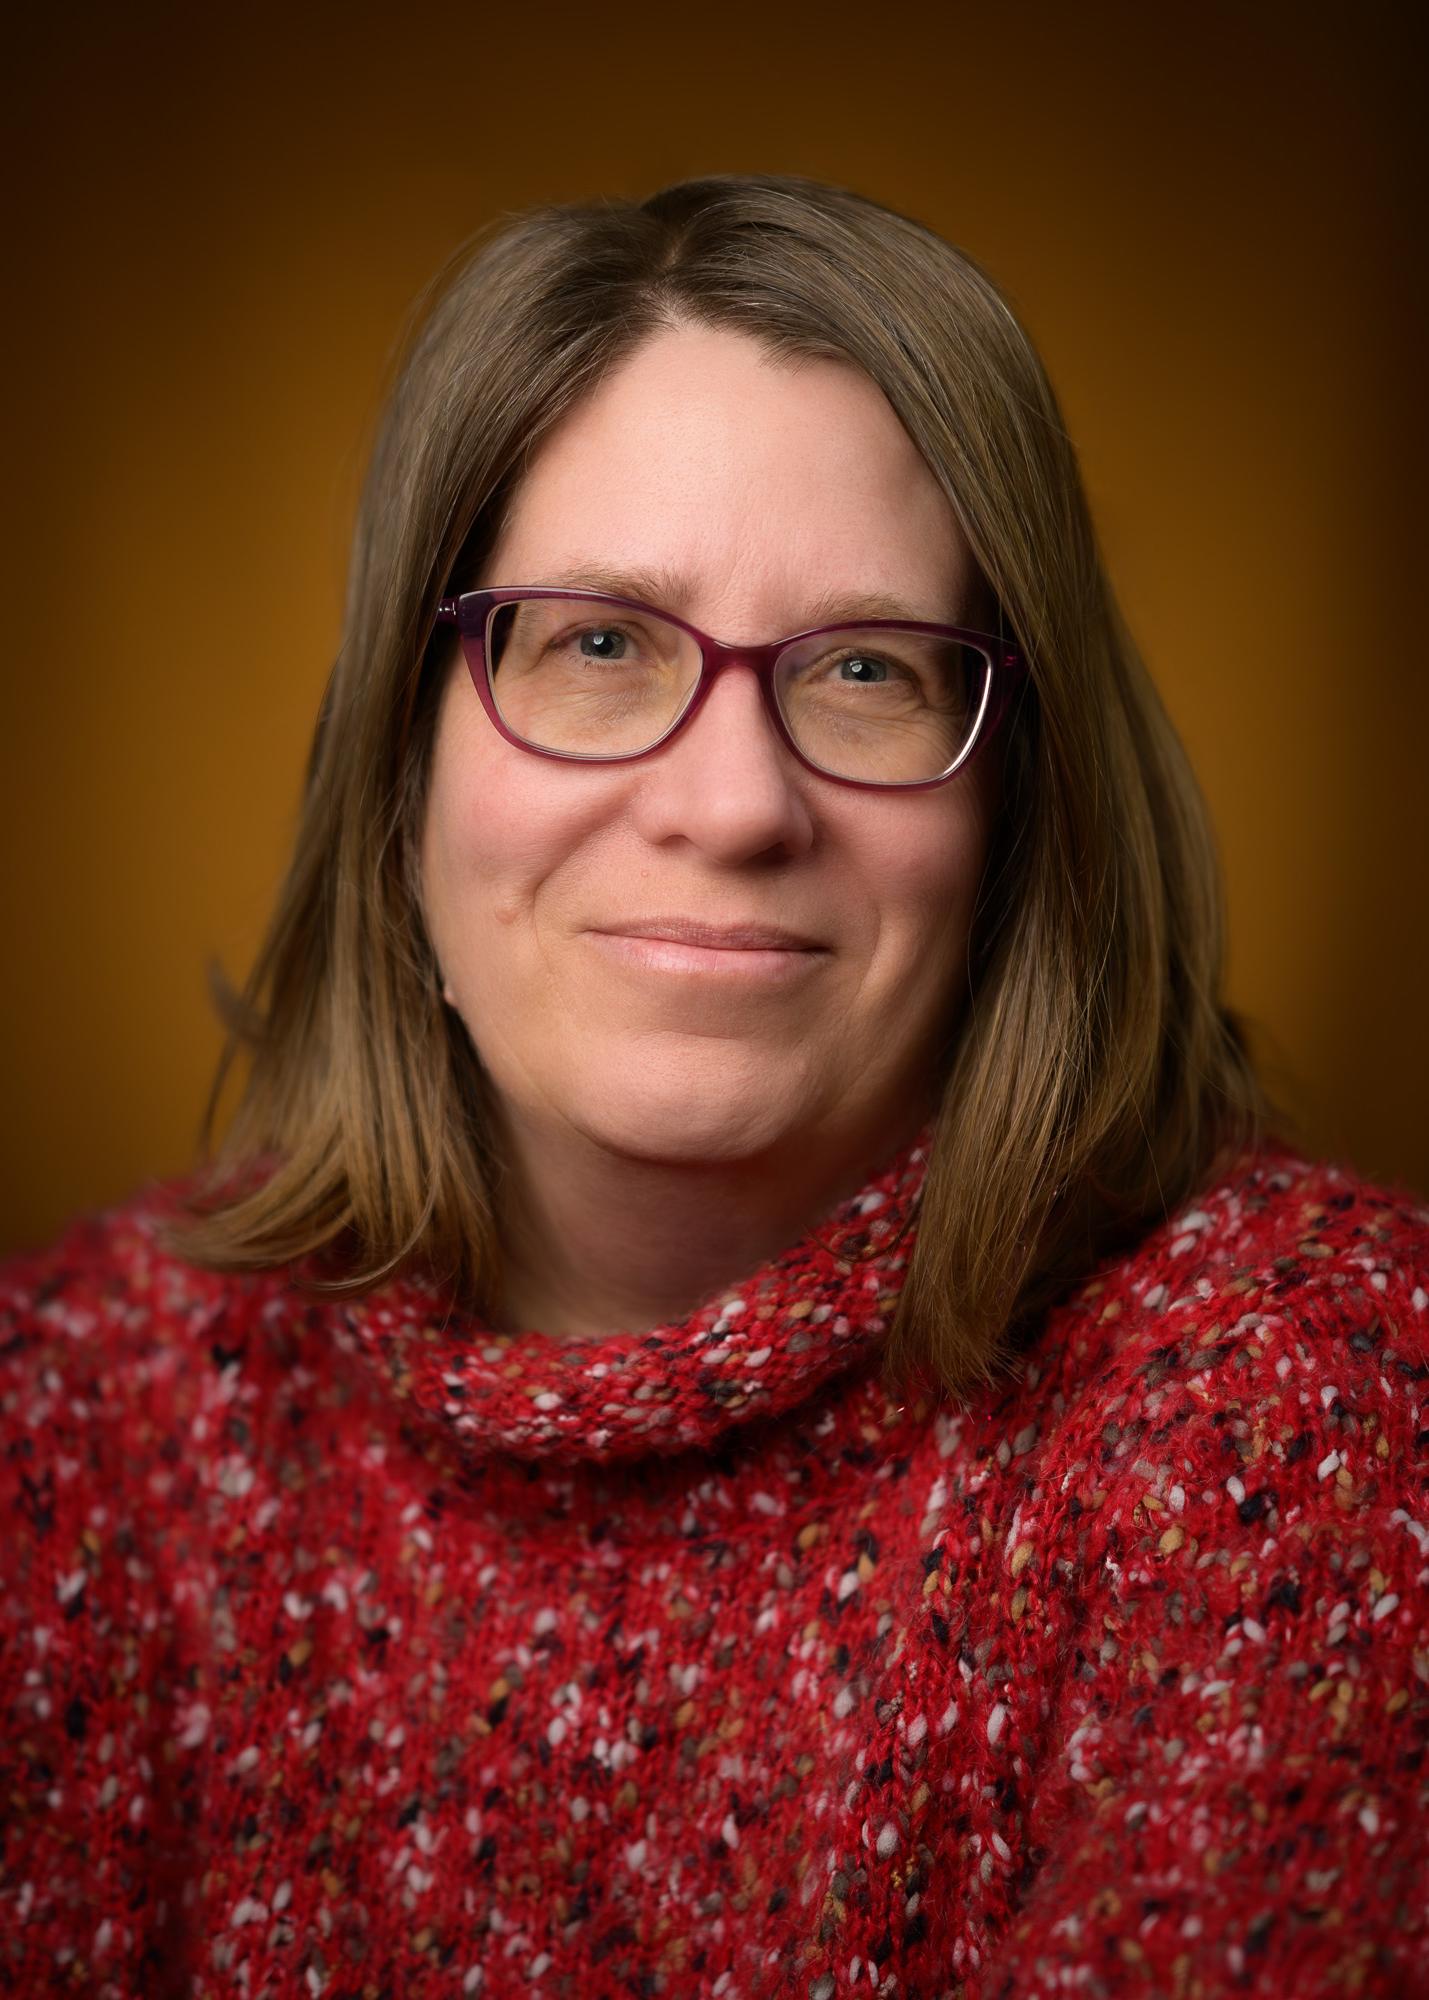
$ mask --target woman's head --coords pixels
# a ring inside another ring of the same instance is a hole
[[[255,1062],[218,1166],[231,1183],[184,1247],[219,1262],[268,1263],[342,1247],[348,1283],[359,1287],[411,1256],[434,1263],[479,1302],[500,1263],[492,1212],[503,1116],[579,1116],[622,1144],[638,1129],[727,1156],[864,1119],[873,1144],[937,1087],[938,1125],[920,1235],[889,1364],[921,1352],[950,1383],[982,1368],[1008,1320],[1205,1172],[1217,1147],[1254,1124],[1257,1094],[1218,998],[1220,929],[1214,865],[1193,781],[1105,588],[1073,454],[1039,362],[1002,298],[969,260],[920,225],[847,191],[785,177],[727,175],[681,184],[649,199],[539,208],[492,235],[450,273],[417,332],[384,418],[359,513],[342,648],[323,703],[293,866],[238,1024]],[[620,766],[548,766],[492,730],[435,610],[442,596],[488,584],[534,584],[588,565],[665,570],[686,595],[665,605],[725,641],[763,643],[819,622],[818,604],[846,592],[884,592],[916,617],[1014,632],[1029,663],[1025,692],[997,743],[941,789],[904,794],[842,789],[798,767],[771,735],[750,676],[726,673],[689,727],[652,759]],[[639,974],[591,936],[633,905],[641,917],[777,924],[828,951],[757,1000],[734,978],[725,1009]],[[261,1153],[271,1168],[256,1187],[231,1185],[232,1168]],[[596,1033],[580,1022],[581,993],[595,999]],[[698,1110],[678,1130],[680,1090]]]
[[[494,729],[455,646],[444,669],[428,782],[421,871],[425,931],[509,1127],[569,1128],[625,1156],[695,1163],[821,1152],[867,1161],[929,1115],[934,1070],[967,989],[967,944],[994,811],[995,763],[978,754],[945,786],[905,791],[839,784],[800,763],[776,734],[751,670],[724,674],[686,728],[646,759],[617,763],[553,761],[517,747]],[[776,358],[751,334],[682,318],[651,333],[574,406],[534,451],[480,572],[482,584],[558,584],[598,574],[730,641],[761,644],[831,622],[859,599],[885,598],[911,620],[975,626],[984,590],[950,501],[869,377],[843,360]],[[893,729],[910,725],[883,687],[851,691]],[[729,948],[711,950],[677,938],[697,928],[725,935]],[[887,672],[872,648],[855,666]],[[613,632],[634,648],[647,626]]]

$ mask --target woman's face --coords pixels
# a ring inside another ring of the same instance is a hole
[[[729,668],[687,728],[645,761],[608,765],[553,762],[507,743],[490,723],[458,653],[443,686],[423,843],[424,909],[449,1001],[460,1013],[517,1137],[578,1137],[620,1155],[677,1163],[721,1163],[829,1146],[873,1157],[925,1113],[932,1068],[966,985],[966,944],[994,806],[995,759],[983,753],[945,787],[910,794],[847,788],[802,767],[776,736],[750,669]],[[658,603],[728,643],[766,643],[836,617],[809,615],[818,597],[885,593],[913,619],[978,624],[976,570],[950,506],[878,387],[852,365],[823,359],[776,363],[751,336],[684,325],[655,334],[553,429],[534,455],[481,580],[485,584],[557,584],[582,571],[658,571],[679,582]],[[714,948],[652,936],[694,924],[728,936]],[[785,942],[754,950],[740,934],[773,932]]]

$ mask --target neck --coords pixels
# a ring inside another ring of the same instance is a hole
[[[680,1323],[722,1288],[735,1284],[802,1237],[916,1137],[928,1111],[922,1103],[876,1130],[807,1135],[753,1159],[696,1163],[664,1161],[622,1154],[572,1129],[513,1124],[504,1136],[511,1169],[502,1206],[506,1258],[501,1319],[504,1330],[536,1329],[571,1340]]]

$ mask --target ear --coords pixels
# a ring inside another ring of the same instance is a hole
[[[455,1009],[456,1005],[455,997],[449,983],[444,981],[442,989],[442,996],[445,1003]]]

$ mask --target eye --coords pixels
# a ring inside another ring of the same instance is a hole
[[[887,680],[888,670],[886,662],[864,655],[851,655],[839,663],[839,672],[842,679],[858,684],[873,684]]]
[[[621,631],[608,627],[595,627],[583,629],[579,639],[581,651],[588,657],[603,661],[619,660],[624,657],[627,635]]]

